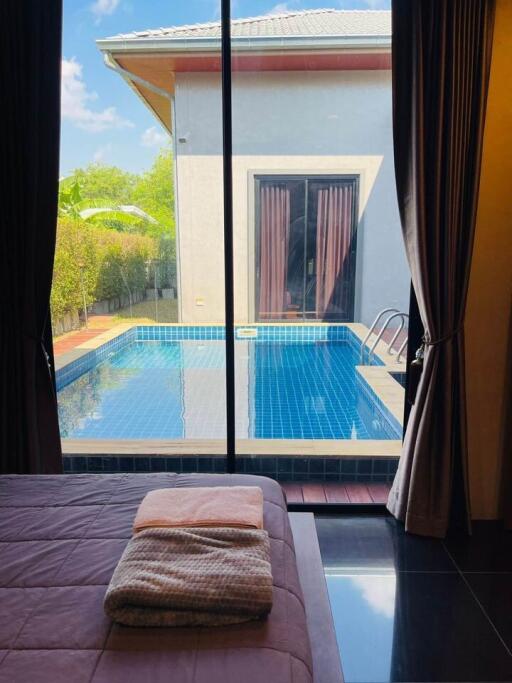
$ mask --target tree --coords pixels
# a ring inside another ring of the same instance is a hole
[[[79,179],[72,176],[61,180],[59,190],[59,215],[65,217],[92,223],[100,223],[116,229],[119,224],[122,228],[128,226],[136,226],[141,223],[156,223],[156,220],[137,207],[128,205],[116,205],[112,203],[107,203],[83,199],[82,190]]]
[[[167,234],[174,242],[175,236],[174,197],[173,176],[173,163],[171,149],[167,146],[160,150],[151,168],[146,172],[138,176],[130,196],[131,203],[137,205],[157,220],[158,225],[147,226],[148,234],[159,237]]]
[[[121,169],[115,166],[111,166],[99,163],[90,164],[84,168],[79,168],[72,172],[72,177],[79,182],[83,200],[99,201],[112,203],[116,205],[127,204],[131,204],[131,194],[137,181],[137,176]]]

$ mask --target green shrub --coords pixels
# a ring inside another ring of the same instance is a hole
[[[83,223],[71,219],[61,218],[58,223],[51,298],[52,317],[59,320],[65,313],[83,309],[82,280],[86,295],[87,304],[93,303],[92,293],[95,287],[96,271],[96,251],[90,227]]]
[[[96,301],[126,294],[128,285],[131,291],[144,289],[146,285],[146,264],[148,260],[156,257],[158,249],[157,240],[148,236],[121,232],[88,224],[82,221],[60,218],[58,224],[51,302],[52,316],[56,319],[61,318],[65,313],[83,309],[83,290],[85,290],[86,300],[88,305]]]

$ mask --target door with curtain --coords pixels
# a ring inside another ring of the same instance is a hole
[[[255,308],[257,321],[300,321],[309,320],[348,322],[353,320],[356,266],[357,232],[357,199],[358,179],[353,176],[269,176],[256,177],[256,265]]]

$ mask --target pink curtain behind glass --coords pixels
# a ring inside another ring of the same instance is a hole
[[[352,185],[332,185],[327,188],[319,190],[318,195],[317,220],[316,279],[316,311],[318,319],[343,317],[344,312],[343,299],[343,288],[342,284],[344,263],[349,253],[352,234],[353,190]]]
[[[282,185],[266,186],[261,187],[260,196],[260,275],[259,318],[282,318],[286,310],[286,281],[288,260],[290,229],[290,190]]]

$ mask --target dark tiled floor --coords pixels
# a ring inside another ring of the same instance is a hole
[[[401,525],[389,517],[342,517],[316,516],[316,523],[346,683],[432,682],[468,682],[512,681],[512,535],[490,527],[479,527],[471,539],[452,538],[446,542],[406,535]]]

